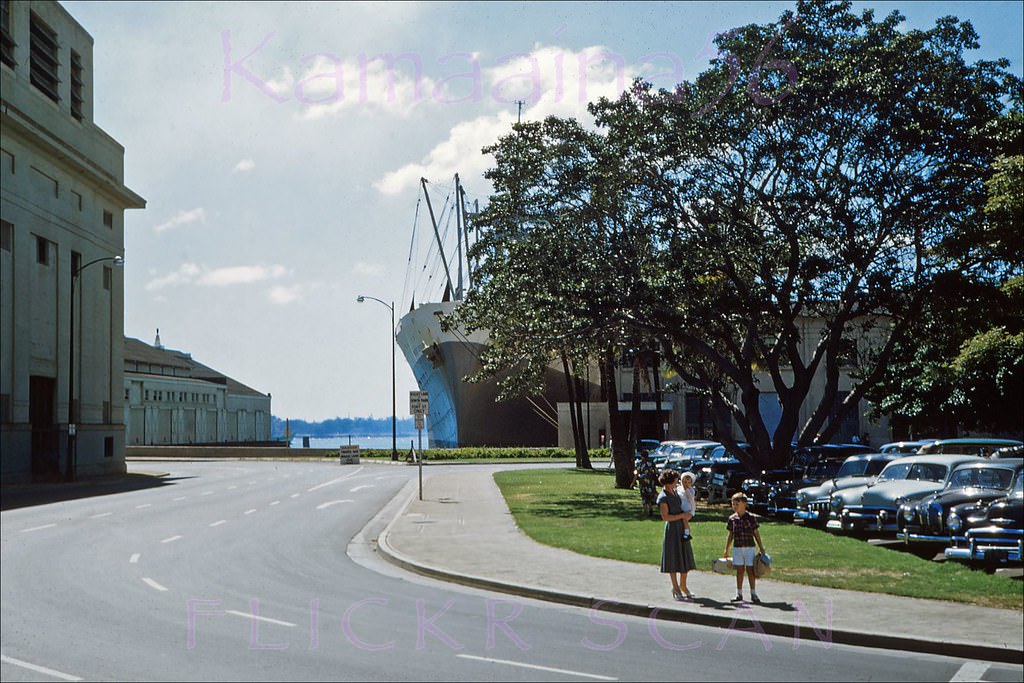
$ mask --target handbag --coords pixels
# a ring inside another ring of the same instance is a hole
[[[758,579],[770,575],[772,568],[772,558],[766,553],[760,553],[755,556],[754,567],[754,574]]]
[[[722,557],[720,558],[716,558],[712,560],[712,570],[714,573],[727,574],[731,574],[735,572],[735,569],[733,565],[732,558]]]

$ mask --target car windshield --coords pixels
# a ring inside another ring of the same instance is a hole
[[[837,478],[845,477],[862,476],[866,474],[866,469],[869,463],[867,460],[851,460],[843,463],[836,475]]]
[[[886,481],[899,480],[906,479],[912,466],[910,463],[903,463],[899,464],[892,464],[883,470],[878,479],[879,483]]]
[[[918,463],[913,466],[908,474],[907,479],[912,480],[940,482],[944,481],[948,470],[946,466],[938,464],[924,463]]]
[[[1016,480],[1013,491],[1016,493],[1024,493],[1024,472],[1018,472]]]
[[[806,472],[806,478],[828,479],[837,476],[837,473],[840,468],[840,463],[833,461],[826,461],[817,463],[808,468]]]
[[[876,476],[881,472],[890,461],[888,460],[879,459],[877,460],[871,460],[868,465],[864,473],[865,476]]]
[[[1010,485],[1013,475],[1013,471],[1002,468],[974,468],[955,470],[946,488],[951,488],[973,487],[995,489],[1007,489]]]

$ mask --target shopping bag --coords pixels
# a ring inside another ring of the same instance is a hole
[[[755,576],[759,578],[768,576],[771,572],[772,568],[772,558],[766,553],[760,553],[755,556],[754,569]]]
[[[722,557],[720,558],[712,559],[712,570],[714,573],[731,574],[735,572],[732,560],[732,558]]]

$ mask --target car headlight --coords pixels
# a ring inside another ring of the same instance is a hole
[[[914,516],[915,512],[913,506],[904,505],[900,509],[903,517],[905,521],[909,522],[913,521]]]
[[[830,504],[833,510],[838,511],[842,507],[842,503],[840,499],[836,497],[832,497],[830,500]]]
[[[898,506],[902,505],[904,503],[908,500],[906,496],[898,496],[894,501],[895,505]]]
[[[951,532],[958,532],[962,527],[962,522],[959,516],[955,513],[952,513],[947,516],[946,522],[947,526]]]

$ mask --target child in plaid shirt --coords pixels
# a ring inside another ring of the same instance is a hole
[[[730,545],[733,545],[733,565],[736,570],[737,595],[732,602],[743,602],[742,591],[745,570],[749,580],[751,601],[755,603],[761,602],[756,592],[756,582],[754,570],[755,555],[754,548],[755,541],[761,553],[766,553],[759,533],[757,520],[747,512],[747,500],[745,494],[737,493],[732,496],[731,503],[734,513],[727,521],[728,536],[726,544],[724,557],[728,557]]]

